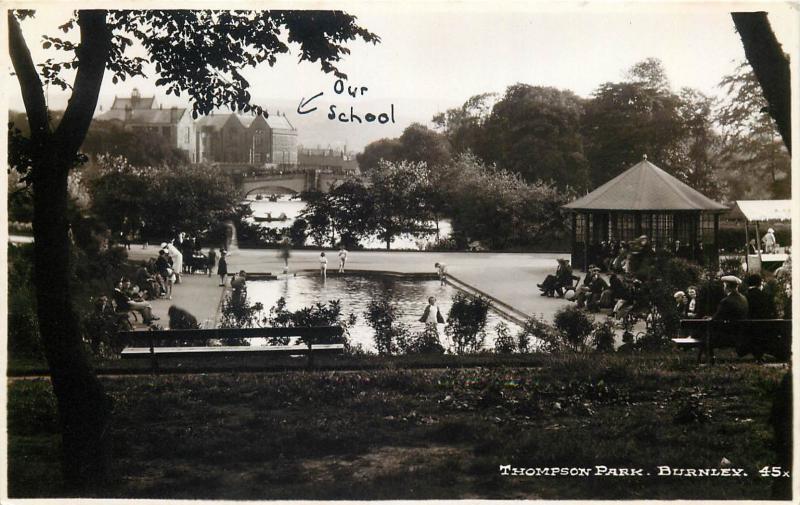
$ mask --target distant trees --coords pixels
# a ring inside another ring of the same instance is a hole
[[[357,159],[360,169],[366,174],[378,168],[381,161],[392,162],[398,162],[403,161],[424,163],[430,168],[440,167],[448,163],[451,159],[449,143],[443,135],[418,123],[413,123],[405,129],[400,137],[396,139],[381,139],[368,144],[362,153],[357,155]]]
[[[143,131],[136,131],[124,130],[120,126],[104,121],[93,121],[93,122],[81,147],[83,153],[96,156],[105,154],[113,156],[122,156],[133,166],[142,167],[165,166],[176,166],[189,163],[189,159],[186,151],[179,149],[167,138],[159,134]]]
[[[564,242],[568,230],[566,216],[559,207],[573,198],[573,193],[562,191],[551,184],[542,182],[527,183],[518,173],[485,165],[473,155],[465,154],[455,160],[452,171],[459,175],[453,178],[450,184],[444,187],[447,203],[447,211],[452,221],[454,238],[462,247],[473,241],[482,241],[486,247],[496,249],[533,246],[558,248]]]
[[[590,169],[592,187],[596,187],[615,177],[640,160],[643,154],[669,172],[673,172],[672,152],[685,131],[679,113],[681,104],[680,97],[671,92],[663,70],[658,60],[647,60],[632,67],[628,73],[628,80],[614,83],[610,82],[604,83],[595,90],[591,99],[586,102],[583,123],[583,138]]]
[[[498,99],[496,95],[487,93],[471,97],[462,107],[452,109],[434,116],[433,122],[447,137],[454,151],[458,153],[471,152],[488,164],[494,164],[520,174],[527,182],[551,181],[561,188],[569,187],[586,189],[589,182],[587,161],[583,152],[580,124],[583,110],[582,100],[572,92],[549,87],[532,86],[525,84],[516,84],[508,87],[504,95]]]
[[[573,192],[558,189],[555,185],[539,181],[532,183],[526,182],[518,173],[486,165],[473,155],[465,153],[449,164],[433,170],[424,163],[405,162],[381,162],[378,168],[370,172],[367,181],[351,180],[335,188],[329,194],[315,193],[306,195],[307,206],[300,217],[308,224],[307,233],[319,245],[341,241],[349,247],[355,246],[362,237],[375,236],[389,247],[396,237],[405,234],[416,236],[432,234],[432,225],[440,215],[447,215],[452,222],[454,245],[465,248],[471,241],[480,241],[487,247],[497,249],[535,246],[557,250],[566,240],[568,228],[565,215],[560,207],[574,196]]]
[[[719,85],[726,91],[727,97],[719,106],[716,112],[718,122],[722,130],[722,141],[720,161],[724,169],[724,176],[730,187],[730,198],[791,198],[791,165],[789,153],[782,141],[774,122],[768,111],[768,105],[761,88],[753,72],[747,63],[741,63],[734,73],[723,77]]]
[[[584,154],[580,128],[583,105],[581,99],[571,92],[550,87],[531,86],[526,84],[515,84],[507,88],[505,94],[494,106],[482,127],[489,141],[474,151],[488,163],[492,163],[519,174],[526,182],[551,181],[559,188],[571,187],[583,190],[588,188],[589,178],[587,161]]]
[[[369,172],[367,184],[355,180],[347,181],[327,194],[317,193],[305,195],[308,202],[301,216],[308,224],[308,233],[319,246],[327,241],[333,245],[337,238],[347,246],[355,246],[362,237],[373,235],[385,243],[388,250],[396,237],[405,234],[415,235],[428,230],[426,223],[432,217],[426,200],[430,193],[430,171],[424,162],[393,162],[381,161],[378,167]]]
[[[450,143],[452,157],[469,151],[482,162],[520,175],[525,182],[550,181],[559,189],[570,187],[580,192],[593,189],[624,171],[646,154],[661,167],[693,187],[715,199],[788,197],[790,184],[788,151],[783,146],[758,82],[746,63],[721,82],[729,96],[722,103],[694,89],[684,88],[674,92],[660,59],[649,58],[633,65],[619,82],[607,82],[598,86],[589,99],[581,99],[569,91],[521,84],[510,85],[502,96],[486,93],[473,96],[461,106],[435,115],[431,121]]]
[[[239,196],[234,185],[215,168],[204,166],[153,167],[141,168],[132,166],[120,157],[101,157],[99,175],[87,181],[91,198],[90,212],[97,216],[116,234],[132,232],[141,233],[145,236],[166,239],[181,231],[197,234],[206,231],[223,217],[232,213],[239,200]]]

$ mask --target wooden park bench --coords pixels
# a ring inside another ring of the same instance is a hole
[[[340,338],[344,330],[338,326],[327,326],[323,327],[280,327],[229,329],[155,330],[119,332],[122,347],[121,358],[150,358],[153,369],[158,368],[158,357],[207,357],[240,356],[256,354],[267,355],[306,355],[311,365],[314,356],[324,354],[342,354],[344,350],[344,343],[329,343]],[[252,346],[242,343],[242,339],[259,338],[284,338],[287,337],[300,337],[302,344],[265,346]],[[222,344],[216,346],[217,342],[229,343],[235,341],[235,345]]]
[[[707,355],[710,362],[714,362],[714,348],[735,348],[737,353],[741,357],[752,353],[759,361],[764,354],[769,354],[783,361],[789,360],[791,353],[791,339],[792,321],[788,319],[749,319],[733,321],[716,321],[709,319],[685,319],[680,321],[681,333],[686,336],[671,339],[680,346],[698,347],[698,362],[701,362],[703,354]]]

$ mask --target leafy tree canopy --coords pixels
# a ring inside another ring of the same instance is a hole
[[[731,187],[730,199],[747,198],[791,198],[791,167],[790,156],[778,132],[775,122],[769,113],[769,108],[760,86],[749,64],[743,62],[733,73],[724,77],[720,83],[727,95],[724,101],[718,105],[716,112],[718,123],[722,131],[722,144],[720,162],[725,169],[727,182]]]

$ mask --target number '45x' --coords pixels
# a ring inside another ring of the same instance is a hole
[[[789,471],[777,466],[766,466],[759,470],[759,474],[763,477],[789,477]]]

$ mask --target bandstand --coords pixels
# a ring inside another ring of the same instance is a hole
[[[574,267],[584,269],[595,260],[604,242],[616,241],[627,242],[643,235],[648,237],[654,250],[680,251],[680,255],[700,263],[712,265],[718,264],[718,250],[719,215],[728,210],[725,206],[710,199],[653,164],[644,156],[642,161],[583,197],[579,198],[563,207],[571,212],[572,236],[572,263]]]

